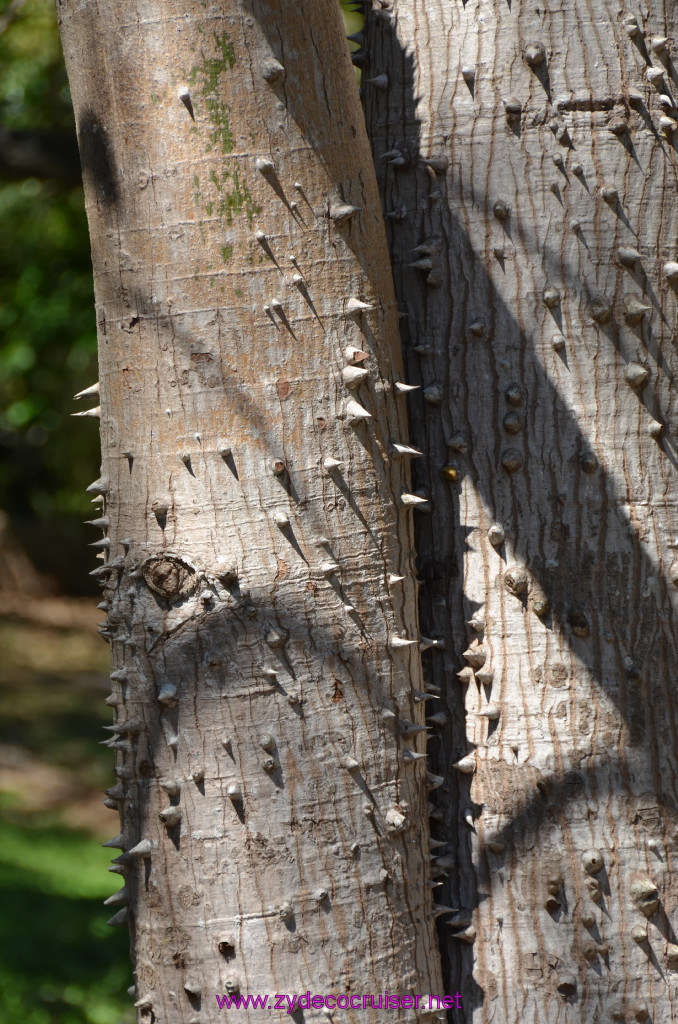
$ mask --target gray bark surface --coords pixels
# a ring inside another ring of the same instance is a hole
[[[424,389],[412,402],[412,443],[426,452],[415,468],[415,484],[431,494],[431,516],[418,529],[422,632],[446,638],[446,654],[427,665],[428,678],[444,689],[450,719],[441,749],[438,836],[458,843],[445,902],[466,907],[476,940],[471,945],[446,926],[448,991],[461,982],[465,1021],[674,1021],[678,961],[676,664],[676,319],[677,233],[675,121],[677,10],[663,3],[621,9],[611,4],[437,3],[396,0],[375,4],[366,21],[365,109],[387,222],[409,379]]]
[[[117,784],[108,793],[122,815],[115,867],[125,886],[112,900],[113,924],[130,925],[139,1021],[175,1024],[219,1019],[214,994],[442,992],[433,908],[426,794],[438,781],[427,774],[424,699],[418,643],[409,457],[392,446],[407,441],[396,310],[374,172],[338,10],[332,0],[305,5],[276,3],[58,1],[60,25],[77,120],[92,245],[100,353],[100,397],[102,476],[89,490],[102,502],[95,521],[102,529],[103,634],[111,643]],[[284,1010],[233,1011],[247,1020],[288,1019]],[[361,1021],[383,1019],[379,1011],[366,1009]],[[313,1009],[303,1019],[325,1019]]]

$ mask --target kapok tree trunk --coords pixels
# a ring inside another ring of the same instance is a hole
[[[365,105],[389,232],[410,379],[423,385],[422,399],[413,401],[413,443],[428,456],[416,463],[416,482],[430,492],[433,512],[419,538],[423,631],[448,637],[447,654],[431,661],[428,678],[444,688],[451,714],[440,772],[449,778],[436,795],[443,815],[441,838],[458,837],[457,870],[444,901],[466,907],[477,935],[472,949],[448,928],[449,986],[463,979],[464,1020],[511,1024],[520,1021],[674,1020],[676,1016],[678,726],[676,604],[676,285],[678,270],[674,92],[678,10],[669,4],[634,5],[625,13],[615,4],[442,3],[377,1],[367,21]],[[462,773],[447,770],[462,758]]]
[[[116,868],[125,878],[111,923],[130,925],[140,1020],[171,1024],[213,1017],[215,994],[441,992],[429,859],[427,792],[439,782],[426,771],[423,690],[417,633],[411,497],[397,318],[375,178],[338,8],[333,0],[300,3],[172,0],[58,0],[60,25],[76,112],[92,244],[100,347],[102,476],[89,490],[101,499],[103,607],[111,646],[117,782],[108,799],[122,811]],[[247,1019],[271,1021],[270,1008],[247,1010]],[[360,1020],[375,1021],[384,1016],[367,1007]]]

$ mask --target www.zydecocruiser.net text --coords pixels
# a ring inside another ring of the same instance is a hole
[[[454,1009],[461,1009],[461,997],[459,991],[452,995],[397,995],[387,992],[370,995],[312,995],[308,991],[300,995],[274,994],[250,995],[246,996],[225,994],[216,996],[219,1009],[261,1009],[282,1010],[290,1015],[299,1009],[352,1009],[356,1010],[375,1009],[413,1009],[417,1010]]]

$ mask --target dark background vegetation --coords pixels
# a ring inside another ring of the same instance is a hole
[[[85,488],[99,473],[98,421],[71,419],[74,394],[97,380],[96,337],[90,255],[71,102],[57,31],[54,0],[0,0],[0,1024],[129,1024],[135,1017],[126,989],[132,983],[126,929],[109,929],[103,899],[120,886],[120,877],[106,872],[111,853],[99,844],[117,831],[117,815],[102,807],[102,790],[113,783],[111,753],[99,744],[111,710],[106,707],[108,650],[96,633],[95,589],[87,573],[96,565],[82,521],[93,516]],[[356,32],[362,21],[342,2],[350,32]]]

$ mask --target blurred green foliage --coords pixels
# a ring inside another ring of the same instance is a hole
[[[111,712],[106,706],[108,652],[93,628],[63,629],[0,619],[0,771],[3,777],[0,809],[0,1024],[131,1024],[135,1016],[126,990],[132,980],[127,929],[110,929],[106,923],[115,908],[102,907],[102,901],[123,884],[120,876],[106,871],[112,851],[100,847],[100,834],[110,836],[117,828],[117,815],[101,807],[101,790],[112,783],[112,753],[98,743]],[[86,833],[78,825],[86,820],[91,827]]]
[[[131,983],[128,930],[108,929],[106,908],[102,908],[101,901],[119,887],[106,872],[107,851],[100,849],[90,834],[69,829],[43,815],[28,819],[24,814],[12,821],[12,808],[0,805],[0,899],[3,911],[0,917],[0,1024],[122,1024],[134,1019],[125,989]]]
[[[56,576],[67,589],[77,592],[87,586],[88,561],[82,554],[84,536],[80,522],[91,509],[83,489],[98,473],[99,460],[97,422],[70,420],[73,393],[96,380],[96,336],[89,246],[81,185],[52,176],[48,162],[41,176],[0,181],[0,507],[8,511],[14,529],[41,570]],[[20,138],[39,132],[63,133],[64,145],[71,146],[75,131],[69,92],[59,42],[53,0],[27,0],[0,38],[0,125]],[[6,0],[0,3],[0,17],[9,5]]]

